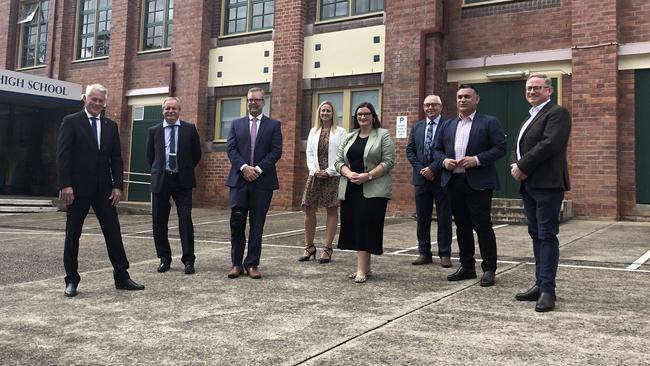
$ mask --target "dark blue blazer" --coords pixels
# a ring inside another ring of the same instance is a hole
[[[436,164],[433,159],[434,155],[434,143],[431,147],[431,151],[425,152],[424,149],[424,143],[427,119],[426,118],[419,121],[414,124],[410,133],[406,151],[407,158],[413,167],[412,181],[413,185],[422,185],[428,182],[419,172],[425,167],[425,162],[428,156],[430,162],[428,166],[434,173],[434,182],[440,184],[441,166]],[[445,120],[441,117],[438,124],[433,140],[435,142],[436,136],[441,132],[441,127]]]
[[[231,128],[227,140],[227,151],[228,157],[231,163],[231,168],[226,181],[226,186],[233,188],[241,188],[247,184],[251,184],[255,189],[268,190],[274,190],[279,189],[279,185],[275,165],[282,155],[282,138],[280,122],[263,116],[259,124],[256,140],[254,155],[255,161],[250,163],[250,149],[251,143],[249,118],[246,116],[232,122]],[[243,164],[254,166],[258,166],[264,172],[254,181],[249,183],[244,179],[243,174],[240,169]]]
[[[466,170],[466,175],[469,186],[475,190],[500,189],[495,162],[506,154],[507,145],[505,135],[500,123],[496,117],[476,113],[471,128],[465,156],[477,156],[481,165]],[[442,170],[441,184],[445,187],[452,175],[452,171],[442,168],[442,162],[447,158],[456,159],[454,146],[459,117],[455,117],[442,124],[436,138],[434,156],[435,162]]]

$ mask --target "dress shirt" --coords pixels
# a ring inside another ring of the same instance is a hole
[[[257,116],[253,116],[250,114],[248,115],[249,121],[249,131],[251,131],[252,126],[253,122],[253,118],[257,118],[257,123],[256,138],[259,133],[261,124],[261,121],[263,117],[263,113],[261,113],[261,114]],[[263,170],[257,166],[253,167],[260,175],[263,171]],[[244,164],[240,167],[240,171],[243,171],[244,167],[248,166],[248,164]]]
[[[101,148],[100,144],[101,138],[101,115],[95,116],[94,116],[85,109],[84,109],[87,116],[88,116],[88,120],[92,130],[92,122],[91,118],[93,118],[93,117],[97,119],[96,125],[97,129],[97,133],[96,140],[98,143],[98,148]]]
[[[535,117],[544,106],[550,102],[549,98],[548,100],[541,104],[537,106],[533,106],[529,111],[530,116],[528,120],[525,122],[520,131],[517,139],[516,148],[517,156],[517,160],[521,159],[520,148],[519,146],[521,138],[528,127]]]
[[[432,146],[434,145],[435,141],[435,135],[441,119],[441,115],[439,115],[433,120],[433,124],[429,127],[429,121],[430,121],[427,117],[426,121],[426,125],[423,142],[423,147],[425,142],[426,144],[426,137],[428,129],[431,128],[433,129],[432,134]]]
[[[176,173],[178,170],[178,143],[179,139],[180,123],[177,119],[174,124],[170,124],[165,120],[163,123],[163,128],[165,136],[165,154],[166,158],[165,169],[168,171],[172,171],[169,166],[170,143],[171,135],[171,129],[166,127],[174,125],[176,130],[175,133],[175,149],[177,156],[177,166]]]
[[[454,151],[455,149],[455,159],[458,160],[466,156],[466,151],[468,143],[472,125],[476,112],[476,111],[466,117],[459,116],[459,119],[456,132]],[[453,171],[453,173],[465,173],[465,167],[457,166]],[[478,166],[480,163],[477,157],[475,157]]]

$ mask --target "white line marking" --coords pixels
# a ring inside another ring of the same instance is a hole
[[[640,265],[642,265],[650,259],[650,251],[649,249],[646,253],[636,260],[630,265],[626,269],[636,270],[642,266]]]
[[[386,254],[400,254],[413,250],[418,249],[418,246],[414,246],[416,247],[412,247],[400,250],[394,252],[388,253]],[[497,229],[508,226],[508,224],[501,224],[503,225],[494,226],[493,229]],[[457,236],[453,236],[452,239],[452,240],[457,239]],[[433,241],[435,242],[432,242],[432,245],[436,244],[437,246],[437,241]]]

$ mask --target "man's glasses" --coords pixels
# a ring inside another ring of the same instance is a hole
[[[259,103],[265,100],[262,98],[249,98],[248,101],[250,103]]]
[[[545,86],[526,86],[525,90],[529,92],[531,91],[535,91],[536,92],[540,91],[544,88],[548,88],[550,86],[543,85]]]

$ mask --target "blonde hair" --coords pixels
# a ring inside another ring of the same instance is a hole
[[[335,107],[334,106],[331,101],[326,100],[322,102],[321,102],[318,107],[315,116],[312,130],[316,130],[320,128],[322,128],[323,124],[321,119],[320,116],[320,111],[323,105],[328,105],[331,107],[332,111],[332,118],[331,127],[334,127],[338,125],[338,118]]]

